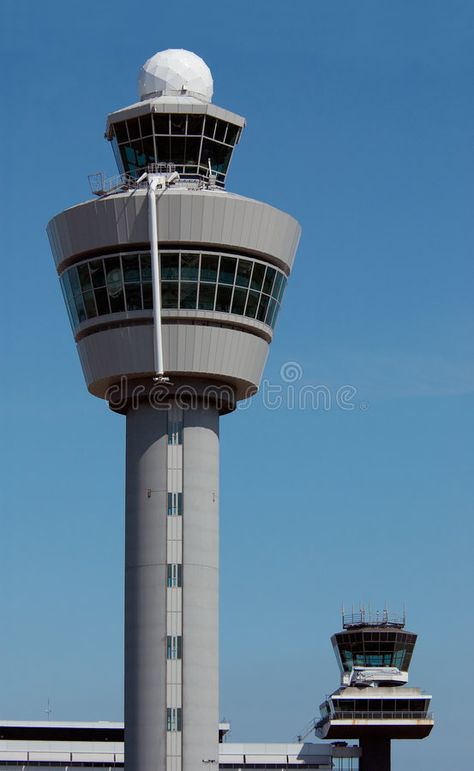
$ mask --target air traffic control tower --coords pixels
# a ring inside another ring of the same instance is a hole
[[[142,68],[139,84],[139,101],[108,116],[106,134],[113,147],[120,174],[107,182],[100,174],[92,181],[97,197],[61,212],[49,222],[48,233],[87,386],[92,394],[108,401],[112,409],[126,416],[125,699],[125,766],[128,771],[204,771],[218,766],[218,646],[219,416],[257,391],[299,238],[300,227],[292,217],[268,205],[224,190],[229,164],[245,123],[243,118],[211,103],[214,82],[207,66],[198,56],[183,50],[168,50],[154,55]]]
[[[320,705],[321,719],[314,724],[318,738],[335,740],[358,739],[362,751],[358,771],[391,771],[391,739],[421,739],[427,737],[435,724],[430,712],[431,696],[422,692],[419,688],[407,687],[409,667],[417,638],[416,634],[405,630],[405,618],[391,615],[386,610],[373,616],[363,610],[359,613],[343,614],[343,630],[333,635],[331,639],[341,673],[341,686]]]

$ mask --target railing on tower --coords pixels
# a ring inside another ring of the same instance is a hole
[[[374,627],[389,627],[401,629],[405,627],[406,621],[405,610],[402,615],[389,612],[387,608],[382,611],[373,611],[361,608],[357,613],[352,610],[349,614],[342,610],[342,625],[344,629],[367,626]]]
[[[114,192],[127,191],[143,187],[147,187],[147,181],[137,181],[145,173],[166,175],[176,172],[176,163],[151,163],[144,167],[136,170],[136,174],[127,172],[119,174],[106,178],[103,172],[98,172],[88,175],[89,184],[92,193],[100,197],[108,195]],[[180,179],[175,185],[175,187],[185,187],[188,189],[216,189],[216,176],[210,171],[206,178],[195,176],[188,176],[181,174]]]

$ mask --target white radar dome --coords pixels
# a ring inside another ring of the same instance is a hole
[[[145,62],[140,72],[139,83],[139,95],[141,100],[162,95],[186,95],[196,97],[202,101],[210,102],[213,94],[213,80],[211,72],[203,59],[192,52],[181,49],[169,49],[157,53]]]

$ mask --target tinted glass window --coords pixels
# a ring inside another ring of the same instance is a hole
[[[243,287],[248,287],[249,283],[253,265],[251,261],[239,259],[236,280],[236,284]]]
[[[91,318],[97,315],[96,307],[94,297],[93,291],[86,291],[83,296],[84,300],[84,304],[87,314],[87,318]]]
[[[156,134],[169,134],[169,116],[167,115],[154,114],[153,117],[154,128]]]
[[[205,130],[204,132],[206,136],[211,138],[214,136],[214,132],[216,124],[216,119],[212,117],[208,116],[206,116],[205,123]]]
[[[282,273],[278,272],[277,272],[274,283],[272,292],[272,296],[276,298],[278,301],[279,297],[279,294],[284,277]]]
[[[151,283],[144,283],[142,287],[143,303],[143,309],[153,309],[153,304],[152,287]]]
[[[215,310],[222,312],[229,312],[232,293],[232,287],[228,286],[218,285]]]
[[[171,132],[173,134],[186,134],[186,115],[182,114],[170,114]]]
[[[139,284],[125,284],[126,306],[128,311],[141,310],[142,306],[141,288]]]
[[[277,305],[275,299],[272,298],[269,303],[266,320],[266,323],[271,326],[273,325],[273,321],[275,312]]]
[[[110,307],[112,313],[117,312],[121,312],[125,310],[124,295],[123,288],[121,284],[120,287],[114,288],[113,292],[111,291],[111,287],[108,288]]]
[[[91,281],[89,273],[89,267],[87,263],[83,265],[79,265],[77,269],[81,288],[82,292],[91,289]]]
[[[187,135],[201,135],[203,127],[203,116],[198,116],[188,115],[188,120]]]
[[[185,138],[172,137],[170,141],[170,158],[169,160],[177,164],[184,164],[185,156]]]
[[[140,282],[139,259],[137,254],[132,256],[123,256],[122,261],[124,280],[126,282]]]
[[[277,303],[274,310],[272,324],[273,328],[276,324],[277,319],[281,306]]]
[[[236,259],[228,257],[221,257],[219,276],[219,283],[233,284],[236,266]]]
[[[124,168],[123,160],[117,141],[114,137],[111,143],[114,155],[120,173],[124,173],[125,169]]]
[[[161,286],[162,302],[162,308],[178,308],[178,298],[179,284],[175,282],[162,282]]]
[[[127,145],[123,145],[121,149],[125,166],[129,170],[133,170],[134,168],[144,166],[146,162],[146,159],[144,154],[141,140],[138,140]]]
[[[231,156],[231,149],[225,145],[223,145],[205,138],[203,141],[201,157],[201,164],[207,167],[210,159],[212,171],[225,173]]]
[[[232,124],[228,124],[226,138],[225,142],[231,145],[235,145],[235,141],[236,141],[239,129],[238,127]]]
[[[75,304],[78,317],[80,323],[86,320],[86,313],[82,295],[77,295],[74,299]]]
[[[114,131],[116,139],[120,143],[127,142],[129,138],[126,123],[125,121],[118,123],[114,124]]]
[[[192,138],[188,137],[186,140],[186,165],[192,165],[197,166],[199,161],[200,146],[201,140],[198,138]]]
[[[77,268],[72,268],[69,273],[71,288],[73,296],[77,296],[77,295],[81,294],[81,287],[78,275]]]
[[[157,161],[162,162],[167,162],[171,160],[170,137],[155,137],[156,155]]]
[[[94,291],[97,308],[99,315],[104,315],[109,313],[110,309],[107,290],[104,288],[99,288]]]
[[[240,315],[244,314],[245,305],[247,296],[247,291],[248,290],[236,287],[234,291],[232,306],[232,312]]]
[[[167,280],[173,280],[177,281],[179,277],[179,255],[174,253],[166,253],[161,255],[161,275],[162,279]]]
[[[92,286],[105,286],[105,280],[104,265],[102,260],[90,260],[89,266],[92,278]]]
[[[127,121],[128,131],[130,140],[134,140],[140,138],[140,132],[139,119],[132,119]]]
[[[214,303],[215,293],[216,289],[215,284],[202,284],[201,282],[199,290],[199,297],[198,308],[202,310],[214,310]]]
[[[214,138],[219,141],[224,141],[224,139],[226,132],[227,125],[224,121],[218,120],[217,119]]]
[[[154,140],[152,136],[142,139],[143,153],[145,157],[145,161],[147,164],[155,162],[155,153]]]
[[[272,289],[276,272],[274,268],[267,267],[265,278],[263,286],[263,292],[267,294],[271,294]]]
[[[180,299],[180,307],[184,309],[191,309],[196,308],[197,294],[197,283],[191,283],[181,282]]]
[[[122,275],[121,270],[120,259],[118,256],[105,259],[106,282],[109,289],[109,294],[113,295],[115,291],[118,291],[122,286]]]
[[[181,281],[197,281],[199,272],[199,255],[193,254],[184,254],[184,252],[181,256]]]
[[[262,294],[259,305],[257,315],[257,319],[261,321],[265,321],[266,314],[268,306],[269,298],[265,295]]]
[[[254,266],[251,282],[251,289],[261,290],[265,271],[265,266],[259,263],[255,263]]]
[[[259,297],[260,296],[256,291],[249,290],[247,301],[246,309],[245,311],[245,315],[251,318],[254,318],[256,314]]]
[[[215,282],[217,279],[217,271],[219,259],[218,257],[210,255],[202,255],[201,266],[201,280],[206,282],[210,281]]]
[[[151,281],[151,255],[140,255],[141,271],[141,281]]]
[[[152,121],[151,115],[149,114],[140,117],[140,121],[141,133],[142,137],[150,136],[153,132]]]

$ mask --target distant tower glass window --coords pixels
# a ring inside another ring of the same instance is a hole
[[[167,588],[182,587],[182,564],[167,564]]]
[[[168,516],[181,516],[183,513],[183,494],[180,492],[168,492],[168,505],[167,512]]]
[[[167,636],[167,659],[173,660],[174,659],[182,659],[182,636]]]
[[[167,731],[182,731],[182,708],[167,708]]]
[[[180,420],[169,420],[168,425],[168,445],[182,445],[183,441],[183,423],[182,419]]]

